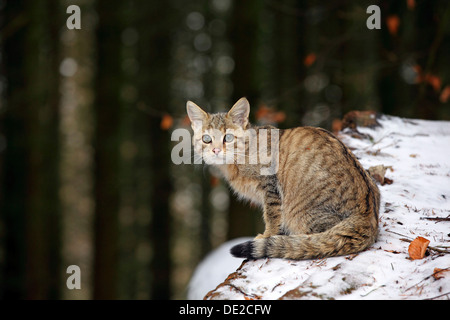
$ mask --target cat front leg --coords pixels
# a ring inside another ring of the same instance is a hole
[[[258,234],[254,239],[261,239],[280,234],[281,226],[281,202],[277,203],[271,202],[271,204],[265,204],[264,209],[264,214],[265,230],[263,234]]]
[[[264,192],[264,203],[263,207],[264,211],[263,215],[265,224],[265,230],[263,234],[258,234],[254,239],[259,239],[266,238],[271,236],[280,234],[281,223],[282,205],[282,201],[280,193],[275,179],[270,179],[260,186]]]

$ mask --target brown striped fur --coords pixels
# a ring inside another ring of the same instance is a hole
[[[362,251],[375,242],[377,236],[380,195],[377,186],[350,150],[331,133],[321,128],[300,127],[280,131],[279,146],[279,166],[275,175],[260,175],[260,164],[212,164],[218,167],[235,192],[241,197],[260,205],[264,211],[265,231],[253,240],[233,247],[231,252],[234,256],[255,259],[266,257],[294,259],[311,259],[350,254]],[[232,129],[235,134],[235,143],[247,146],[240,139],[240,132],[250,128],[259,129],[248,124],[249,104],[246,98],[241,98],[228,113],[208,114],[192,102],[188,102],[187,108],[194,132],[193,144],[197,153],[204,151],[204,157],[217,157],[211,150],[220,148],[219,154],[227,154],[227,144],[223,140],[225,133]],[[210,144],[202,143],[202,134],[217,128],[216,136]],[[193,125],[195,121],[201,121],[201,125]]]

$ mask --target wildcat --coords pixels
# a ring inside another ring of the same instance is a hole
[[[378,217],[380,198],[379,190],[372,179],[349,149],[331,133],[324,129],[311,127],[303,127],[281,130],[268,126],[260,127],[251,125],[248,120],[250,109],[249,100],[242,98],[226,113],[207,113],[191,101],[187,101],[187,111],[194,133],[193,140],[194,152],[202,155],[205,162],[217,167],[239,197],[246,199],[262,207],[265,226],[265,232],[256,236],[253,240],[234,246],[231,250],[231,254],[239,258],[255,259],[267,257],[299,260],[320,258],[350,254],[362,251],[375,242],[378,231]],[[267,139],[268,150],[275,141],[277,147],[270,154],[277,157],[276,170],[262,175],[263,164],[248,161],[255,153],[250,150],[250,137],[244,134],[251,129],[259,139],[264,129],[271,131],[271,136],[278,135],[278,140]]]

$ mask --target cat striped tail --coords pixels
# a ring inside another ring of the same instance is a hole
[[[290,235],[277,235],[245,242],[232,247],[230,251],[233,256],[252,260],[262,258],[280,258],[296,260],[315,259],[352,254],[362,251],[375,242],[377,235],[377,222],[375,218],[369,219],[356,215],[348,218],[342,221],[333,227],[321,233]]]

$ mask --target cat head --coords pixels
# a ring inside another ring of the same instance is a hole
[[[194,150],[196,154],[201,155],[207,164],[218,164],[231,163],[235,162],[235,155],[244,151],[245,145],[245,131],[249,126],[248,120],[250,109],[249,101],[245,98],[240,98],[227,113],[217,113],[211,114],[204,111],[197,105],[191,101],[187,101],[187,113],[189,117],[194,134],[193,141]]]

